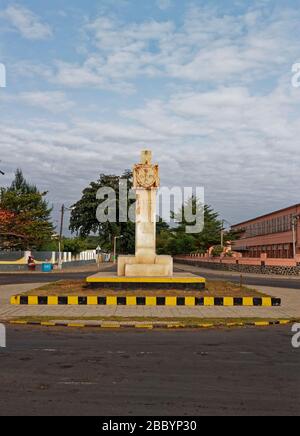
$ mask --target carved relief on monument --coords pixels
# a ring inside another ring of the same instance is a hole
[[[159,172],[159,165],[151,165],[152,157],[152,153],[149,151],[144,151],[142,154],[142,163],[138,164],[134,166],[134,189],[155,189],[159,188],[160,183]]]

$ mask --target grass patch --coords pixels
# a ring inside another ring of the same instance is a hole
[[[106,289],[96,289],[92,288],[83,280],[61,280],[24,293],[21,295],[36,296],[36,295],[43,296],[70,296],[74,295],[85,296],[107,296],[116,294],[120,296],[183,296],[210,297],[259,297],[268,296],[253,289],[226,281],[220,281],[208,280],[206,283],[206,289],[202,291],[193,290],[189,291],[181,290],[152,290],[122,290],[118,291]]]

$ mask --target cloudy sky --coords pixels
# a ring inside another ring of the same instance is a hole
[[[10,184],[15,168],[20,166],[28,178],[42,188],[49,190],[49,199],[54,205],[55,218],[62,202],[68,205],[79,199],[82,189],[102,172],[119,174],[138,160],[140,149],[151,148],[161,167],[163,184],[167,186],[205,186],[206,201],[219,211],[224,218],[233,223],[299,202],[300,144],[300,88],[292,87],[292,66],[300,60],[300,1],[194,0],[104,0],[92,1],[27,0],[16,2],[0,0],[0,60],[7,68],[7,88],[0,88],[0,133],[1,167],[7,174],[0,179],[2,184]]]

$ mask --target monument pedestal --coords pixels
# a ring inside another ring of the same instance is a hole
[[[118,277],[173,277],[173,258],[170,256],[156,256],[149,258],[134,256],[120,256],[118,260]],[[145,263],[148,259],[149,263]]]

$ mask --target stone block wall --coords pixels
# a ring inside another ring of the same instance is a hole
[[[189,265],[201,268],[205,268],[214,270],[231,272],[244,273],[250,273],[268,275],[295,276],[300,276],[300,264],[296,266],[283,266],[255,265],[237,264],[221,263],[207,262],[199,260],[176,258],[175,261],[176,263]]]

